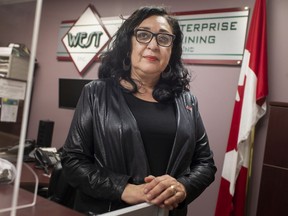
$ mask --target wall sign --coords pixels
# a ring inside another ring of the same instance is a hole
[[[229,9],[221,9],[205,11],[183,12],[175,13],[175,17],[179,20],[179,23],[184,35],[183,42],[183,51],[182,58],[185,64],[232,64],[241,65],[245,45],[245,41],[249,12],[248,8],[231,8]],[[63,21],[61,24],[58,37],[58,42],[57,59],[60,61],[68,61],[72,60],[82,76],[91,63],[98,59],[99,54],[106,48],[111,38],[119,28],[123,21],[121,18],[117,17],[100,18],[97,14],[93,6],[90,5],[77,21]]]
[[[66,21],[62,21],[61,25],[60,26],[58,37],[57,59],[57,60],[62,61],[70,61],[72,60],[67,50],[62,41],[63,38],[65,34],[69,31],[76,21],[72,20],[68,20]],[[102,23],[105,28],[111,37],[112,36],[116,33],[116,32],[122,23],[124,21],[118,17],[103,17],[105,18],[101,18]],[[97,60],[99,55],[99,54],[96,56],[95,56],[94,60]],[[107,49],[107,44],[104,45],[102,52],[106,47]],[[77,48],[80,48],[80,45],[76,45],[78,44],[74,45],[79,47]],[[91,43],[90,45],[93,46],[95,45]],[[84,40],[84,38],[81,39]],[[94,25],[97,26],[99,25]]]
[[[241,64],[244,50],[249,11],[248,8],[240,9],[242,8],[237,8],[233,9],[224,9],[205,11],[201,11],[176,13],[176,15],[184,35],[183,42],[183,51],[182,58],[185,63],[226,64]]]
[[[82,74],[86,69],[94,60],[103,49],[104,49],[111,37],[97,14],[95,9],[90,5],[84,12],[81,16],[71,27],[62,39],[62,41],[69,55],[77,68],[79,73]]]

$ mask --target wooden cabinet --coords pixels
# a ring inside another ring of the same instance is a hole
[[[271,102],[269,106],[270,106],[269,120],[267,132],[266,143],[263,165],[258,204],[257,212],[257,216],[263,216],[288,215],[288,103],[276,102]]]

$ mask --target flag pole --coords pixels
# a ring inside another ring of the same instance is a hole
[[[249,160],[248,170],[247,181],[246,190],[246,197],[249,197],[247,194],[249,194],[251,182],[252,171],[253,157],[254,149],[255,131],[255,125],[251,130],[250,137]],[[245,215],[248,215],[249,203],[249,201],[251,200],[247,199],[245,201]]]

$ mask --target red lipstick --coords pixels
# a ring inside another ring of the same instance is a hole
[[[157,61],[158,60],[157,57],[153,56],[148,55],[150,56],[145,56],[146,59],[150,61]]]

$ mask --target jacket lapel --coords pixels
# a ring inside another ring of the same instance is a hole
[[[192,124],[191,125],[192,116],[190,107],[187,107],[187,105],[183,98],[184,97],[179,97],[175,99],[176,105],[176,110],[177,128],[174,142],[172,150],[171,157],[170,157],[167,169],[167,173],[173,176],[175,176],[180,165],[184,158],[184,160],[185,160],[184,156],[187,155],[185,151],[188,149],[191,142]]]

